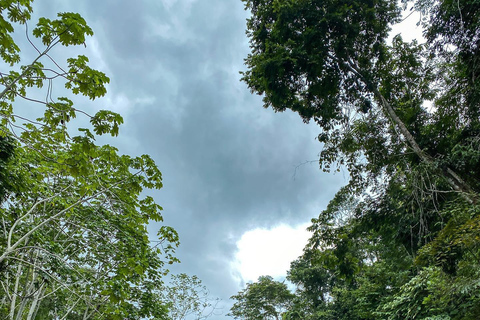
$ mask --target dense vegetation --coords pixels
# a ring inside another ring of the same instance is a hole
[[[235,303],[229,315],[239,319],[480,319],[480,46],[480,0],[420,0],[398,3],[394,0],[243,0],[252,14],[247,26],[253,52],[247,58],[243,79],[253,92],[264,95],[264,104],[276,111],[294,110],[307,122],[314,121],[322,128],[320,166],[326,171],[348,168],[351,178],[309,228],[313,234],[301,257],[293,261],[287,278],[298,287],[295,293],[266,275],[234,296]],[[87,57],[80,55],[59,62],[54,57],[58,47],[84,47],[86,37],[94,34],[83,18],[75,13],[60,13],[56,19],[42,18],[31,28],[32,0],[0,0],[0,219],[0,319],[184,319],[190,315],[201,319],[213,314],[216,305],[198,279],[184,275],[172,276],[170,288],[162,282],[168,271],[166,265],[177,261],[174,254],[178,239],[176,231],[163,225],[152,243],[146,228],[149,221],[162,222],[161,207],[144,192],[163,185],[160,171],[148,155],[133,157],[120,154],[114,146],[97,144],[96,137],[106,134],[116,136],[123,121],[121,115],[103,109],[92,115],[76,108],[72,97],[95,100],[105,95],[109,77],[89,66]],[[426,43],[406,42],[399,35],[387,42],[390,26],[401,21],[402,8],[411,7],[420,13]],[[37,53],[30,58],[19,49],[24,45]],[[39,117],[30,118],[33,105]]]
[[[297,286],[296,294],[280,307],[268,295],[270,286],[264,286],[265,295],[252,295],[253,283],[236,296],[233,315],[240,319],[346,319],[480,319],[480,81],[480,0],[422,0],[398,2],[394,0],[243,0],[252,14],[247,24],[252,53],[246,59],[247,70],[243,78],[253,92],[264,95],[264,105],[278,111],[292,109],[306,121],[314,121],[323,129],[318,139],[323,145],[319,165],[326,171],[347,167],[351,177],[349,183],[339,191],[319,217],[312,220],[312,236],[301,257],[293,262],[287,278]],[[391,25],[400,22],[402,10],[408,7],[419,12],[426,43],[405,42],[399,34],[387,42]],[[268,314],[250,313],[262,302],[281,312]]]

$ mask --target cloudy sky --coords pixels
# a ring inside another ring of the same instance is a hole
[[[111,80],[106,97],[94,103],[83,101],[77,108],[107,108],[121,113],[125,121],[118,138],[110,142],[118,146],[122,153],[136,155],[147,153],[153,157],[164,175],[164,188],[152,194],[158,203],[163,206],[165,222],[179,231],[181,246],[176,253],[182,263],[171,268],[172,272],[198,276],[209,289],[212,296],[221,298],[222,315],[214,316],[213,320],[224,319],[231,303],[228,298],[260,275],[269,274],[280,280],[284,277],[290,261],[300,254],[308,236],[305,230],[311,218],[317,216],[340,187],[347,182],[348,173],[329,174],[321,173],[316,162],[321,146],[316,140],[319,130],[314,124],[304,124],[299,116],[290,112],[278,113],[263,108],[260,97],[252,95],[240,78],[239,71],[244,70],[243,61],[249,51],[244,22],[248,16],[240,0],[86,0],[80,1],[38,0],[34,8],[36,15],[54,18],[57,12],[68,11],[81,13],[96,34],[87,41],[87,47],[68,51],[57,50],[55,54],[59,60],[73,54],[87,54],[93,66],[107,73]],[[150,225],[153,236],[160,225]]]

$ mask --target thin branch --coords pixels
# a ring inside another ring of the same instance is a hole
[[[29,23],[25,22],[25,31],[26,37],[28,41],[32,46],[38,53],[39,54],[41,54],[40,50],[36,47],[30,39],[28,29],[28,24]]]
[[[11,252],[13,250],[20,245],[20,243],[44,225],[48,223],[67,212],[71,209],[82,203],[88,202],[89,201],[119,185],[126,182],[127,178],[116,183],[105,189],[99,191],[91,196],[85,198],[82,196],[75,202],[67,207],[56,214],[42,221],[41,223],[34,227],[19,239],[16,243],[11,246],[10,243],[12,230],[10,231],[9,236],[9,241],[7,247],[5,251],[0,258],[1,263]],[[32,212],[33,210],[39,203],[36,203],[28,212]],[[49,198],[50,199],[58,195],[56,195]],[[14,223],[16,224],[18,220]],[[44,202],[43,200],[40,202]]]
[[[42,272],[42,275],[45,275],[57,283],[62,287],[77,297],[82,298],[88,305],[89,303],[86,298],[81,296],[70,288],[69,286],[65,284],[59,279],[52,275],[46,270],[38,266],[37,265],[36,269]],[[16,260],[23,263],[24,264],[28,265],[32,265],[32,263],[16,257],[10,257],[10,259]],[[17,265],[20,267],[21,265],[22,264]],[[17,281],[18,279],[20,277],[17,277]],[[45,295],[44,298],[46,297]]]
[[[9,248],[15,249],[11,245],[11,240],[13,233],[14,230],[17,224],[25,218],[28,217],[39,204],[46,202],[53,199],[59,195],[53,195],[53,196],[43,199],[35,203],[28,212],[15,221],[9,232],[7,242],[7,250],[8,252]],[[21,238],[21,239],[17,241],[17,243],[21,241],[27,237],[25,236]],[[70,186],[67,186],[63,191],[67,191]],[[0,258],[0,262],[4,260]]]
[[[67,311],[63,317],[58,320],[62,320],[66,319],[67,316],[72,312],[74,308],[78,303],[79,302],[83,299],[79,298]]]
[[[37,61],[38,61],[52,49],[58,42],[58,41],[52,45],[48,46],[38,57],[34,59],[32,63],[26,67],[24,71],[18,76],[9,84],[5,86],[5,88],[0,94],[0,99],[3,99],[6,93],[12,89],[15,84],[27,74]]]

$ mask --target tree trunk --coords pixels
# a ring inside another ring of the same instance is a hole
[[[336,61],[343,64],[351,71],[357,75],[370,89],[379,102],[383,111],[388,117],[396,128],[397,127],[406,140],[408,145],[421,160],[421,161],[430,165],[434,165],[434,159],[422,150],[411,133],[401,119],[400,119],[391,105],[380,92],[376,86],[364,77],[359,67],[353,61],[345,62],[341,61],[336,57]],[[478,197],[468,184],[455,172],[449,166],[438,170],[438,173],[443,176],[449,185],[457,192],[459,192],[464,199],[471,204],[475,204],[478,203]]]
[[[22,264],[18,264],[15,282],[14,289],[14,290],[11,296],[12,297],[11,300],[10,307],[9,318],[10,320],[14,320],[16,303],[16,299],[18,294],[19,285],[21,273]]]
[[[409,145],[418,157],[424,162],[430,165],[434,165],[434,159],[420,148],[415,139],[403,122],[397,115],[388,101],[383,96],[376,87],[373,87],[373,93],[380,102],[384,111],[389,117],[393,123],[400,131],[407,141]],[[447,167],[440,170],[439,171],[454,190],[458,192],[471,204],[475,204],[477,199],[473,191],[467,183],[456,173],[451,168]]]
[[[41,300],[41,296],[43,295],[43,291],[45,284],[45,282],[43,282],[35,294],[28,313],[26,320],[30,320],[34,319],[34,317],[38,309],[39,305],[39,301]]]

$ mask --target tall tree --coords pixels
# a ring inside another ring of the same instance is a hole
[[[252,16],[247,23],[252,52],[246,59],[247,70],[243,78],[253,92],[264,95],[264,106],[279,111],[290,109],[300,114],[304,121],[314,120],[323,129],[318,141],[324,143],[319,162],[325,171],[347,166],[351,179],[313,223],[310,229],[314,234],[302,257],[293,263],[289,277],[299,288],[294,305],[286,315],[292,319],[428,319],[474,319],[480,316],[478,307],[479,252],[480,132],[478,70],[478,54],[480,10],[478,1],[405,1],[423,14],[421,22],[427,39],[426,44],[406,43],[399,35],[387,44],[390,25],[399,22],[401,11],[396,1],[245,0],[246,8],[251,10]]]
[[[247,69],[243,78],[254,93],[264,94],[264,106],[279,111],[290,109],[299,113],[305,121],[314,120],[325,130],[318,138],[328,146],[321,159],[326,167],[343,155],[350,166],[355,176],[353,159],[364,153],[371,162],[376,160],[367,156],[380,156],[372,153],[374,147],[365,143],[355,146],[350,141],[355,130],[367,131],[387,151],[413,152],[418,160],[431,167],[439,167],[434,171],[456,192],[460,192],[469,202],[476,202],[477,193],[461,174],[446,163],[439,164],[436,160],[439,155],[429,152],[421,142],[419,135],[412,126],[430,116],[422,106],[423,101],[434,98],[432,66],[423,62],[422,48],[415,44],[407,45],[398,36],[392,48],[387,46],[386,40],[391,24],[399,21],[400,12],[396,1],[383,0],[375,1],[341,1],[245,0],[246,6],[253,13],[247,24],[252,51],[246,60]],[[372,129],[358,128],[361,123],[367,124]],[[398,84],[393,87],[392,80]]]
[[[123,121],[121,115],[102,109],[92,116],[76,108],[70,98],[53,95],[53,86],[63,86],[75,95],[82,95],[93,100],[104,95],[109,78],[101,72],[89,67],[87,57],[80,55],[62,62],[54,59],[54,50],[66,46],[84,46],[86,37],[94,34],[81,15],[74,13],[59,13],[56,19],[40,18],[31,32],[29,28],[32,10],[32,0],[1,0],[0,5],[0,53],[4,66],[10,66],[10,70],[0,72],[1,162],[0,174],[2,190],[0,245],[0,317],[9,320],[46,318],[65,319],[164,319],[167,311],[160,297],[161,278],[167,271],[164,264],[176,262],[173,253],[179,239],[174,229],[164,226],[160,228],[157,242],[151,243],[146,226],[151,221],[162,221],[161,208],[151,197],[141,195],[145,189],[162,187],[161,173],[148,155],[133,157],[119,154],[115,147],[95,144],[95,136],[104,134],[117,135],[119,126]],[[27,103],[43,107],[43,115],[37,120],[22,116],[20,106]],[[37,55],[26,63],[21,59],[19,42],[26,43]],[[80,128],[71,120],[81,115],[91,124]],[[22,34],[26,34],[25,42],[15,39]],[[25,33],[14,31],[24,29]]]

